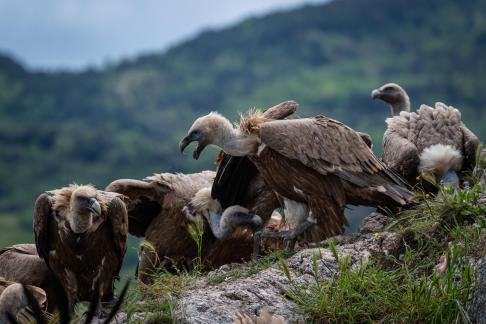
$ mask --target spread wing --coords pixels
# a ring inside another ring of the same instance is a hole
[[[37,251],[40,257],[44,259],[45,263],[49,266],[49,252],[52,238],[50,235],[51,227],[55,221],[54,219],[52,207],[53,203],[52,197],[47,193],[42,193],[37,199],[35,203],[33,224],[34,230],[35,240]]]
[[[286,101],[274,106],[267,109],[263,112],[263,116],[265,119],[274,120],[278,120],[283,119],[293,114],[298,108],[298,103],[294,101]]]
[[[127,211],[125,205],[120,198],[114,197],[110,202],[108,206],[108,220],[110,221],[113,235],[114,245],[114,249],[118,257],[119,261],[119,267],[121,267],[125,253],[127,248],[128,226],[128,216]]]
[[[130,234],[139,237],[143,237],[147,228],[155,217],[160,213],[161,209],[160,201],[164,194],[151,183],[143,181],[130,179],[121,179],[113,182],[108,185],[105,190],[111,192],[115,192],[128,197],[129,199],[126,203],[128,211],[128,229]]]

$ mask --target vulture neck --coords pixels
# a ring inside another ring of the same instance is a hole
[[[405,111],[410,112],[410,100],[407,94],[404,93],[401,99],[398,101],[394,103],[388,104],[390,105],[391,111],[392,116],[399,116],[401,111]]]
[[[90,212],[80,211],[75,210],[77,209],[70,209],[68,213],[68,219],[71,229],[74,233],[79,234],[83,233],[87,231],[92,227],[93,223],[93,218]]]
[[[256,135],[246,135],[242,134],[239,130],[231,127],[224,127],[221,134],[216,140],[214,144],[218,146],[226,153],[233,156],[245,156],[256,153],[259,142]]]

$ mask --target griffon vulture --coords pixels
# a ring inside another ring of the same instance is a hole
[[[248,205],[249,201],[245,201],[245,197],[256,197],[259,193],[252,193],[255,187],[257,188],[262,186],[250,186],[251,183],[260,182],[264,182],[254,163],[247,156],[233,156],[221,151],[217,159],[218,169],[211,193],[212,198],[216,200],[222,205],[223,209],[236,205]],[[263,113],[263,117],[267,120],[279,120],[284,119],[292,115],[298,109],[298,103],[294,101],[287,101],[266,109]],[[262,216],[266,232],[282,232],[284,228],[295,225],[291,223],[292,218],[287,219],[283,218],[270,220],[270,216],[274,213],[269,210]],[[318,240],[323,234],[317,226],[313,226],[298,237],[305,242]],[[267,237],[261,244],[267,249],[274,249],[280,245],[277,240]],[[370,148],[372,146],[371,137],[367,134],[358,132],[361,137]],[[288,206],[282,198],[277,195],[282,207],[285,208],[284,212],[291,212],[292,206]],[[255,246],[255,253],[259,253],[259,247]],[[257,205],[256,209],[261,211],[263,206],[259,207]],[[264,205],[266,200],[260,200]],[[259,244],[258,239],[254,243]],[[226,231],[230,230],[228,225]]]
[[[194,174],[175,174],[167,173],[157,174],[143,180],[121,179],[113,182],[107,186],[106,190],[120,193],[128,197],[127,206],[129,218],[129,232],[136,236],[143,236],[149,244],[142,247],[138,271],[138,278],[144,282],[150,282],[152,272],[161,266],[168,268],[192,267],[192,262],[197,256],[197,246],[188,233],[188,225],[194,221],[187,213],[191,203],[197,192],[204,188],[211,187],[216,173],[209,170]],[[212,267],[217,267],[227,263],[238,262],[251,257],[253,242],[251,230],[245,227],[237,229],[226,241],[217,240],[209,229],[204,232],[203,239],[202,257],[206,264]],[[279,203],[273,192],[266,187],[261,178],[257,177],[250,182],[251,191],[246,192],[243,198],[244,206],[253,211],[264,218],[271,214],[273,210],[279,207]]]
[[[254,112],[241,118],[239,126],[234,128],[230,121],[219,114],[213,112],[196,120],[180,144],[181,152],[193,141],[199,142],[192,156],[197,159],[204,148],[210,144],[220,147],[227,155],[248,157],[255,165],[267,184],[283,198],[288,212],[285,217],[289,224],[296,224],[286,236],[293,239],[313,224],[317,224],[326,236],[342,233],[344,226],[347,222],[343,212],[346,203],[364,205],[398,206],[407,204],[412,197],[402,180],[377,159],[358,133],[340,122],[323,116],[288,120],[267,120],[261,112]]]
[[[415,112],[410,112],[410,101],[404,89],[396,84],[387,84],[373,91],[371,96],[382,100],[390,105],[395,116],[385,120],[388,126],[384,135],[383,142],[382,159],[389,167],[399,173],[411,184],[415,184],[418,176],[422,173],[432,174],[437,182],[442,181],[454,187],[459,186],[459,179],[457,173],[466,170],[473,170],[476,160],[476,155],[480,141],[462,122],[460,111],[451,106],[439,102],[435,104],[435,109],[424,104]]]
[[[56,304],[56,294],[53,288],[51,275],[49,277],[49,270],[44,261],[38,256],[35,244],[19,244],[0,249],[0,277],[2,277],[9,281],[16,282],[26,285],[39,287],[47,293],[48,303],[47,303],[49,311],[54,311]]]
[[[12,323],[11,319],[16,323],[31,323],[36,322],[36,317],[34,311],[30,308],[31,302],[26,294],[30,294],[35,300],[36,305],[43,310],[45,310],[47,306],[47,300],[46,293],[41,288],[34,286],[25,286],[19,283],[6,280],[0,277],[0,323],[3,324]],[[28,292],[25,291],[27,288]]]
[[[98,191],[92,186],[84,186],[72,185],[67,187],[42,194],[38,197],[35,205],[34,224],[35,240],[38,253],[48,266],[59,278],[67,292],[71,305],[79,301],[91,300],[97,280],[100,286],[101,301],[111,300],[113,296],[113,282],[118,276],[127,247],[128,225],[127,212],[121,195],[114,193]]]

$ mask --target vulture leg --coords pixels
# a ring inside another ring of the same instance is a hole
[[[286,249],[289,251],[293,251],[297,237],[302,234],[308,229],[316,223],[306,220],[300,224],[296,227],[290,230],[286,231],[277,232],[263,231],[256,232],[254,235],[254,254],[259,256],[260,252],[260,241],[262,237],[271,238],[278,238],[283,239],[286,243]]]

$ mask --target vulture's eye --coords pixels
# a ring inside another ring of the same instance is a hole
[[[389,92],[393,91],[394,89],[394,88],[389,86],[389,87],[384,88],[384,91]]]

